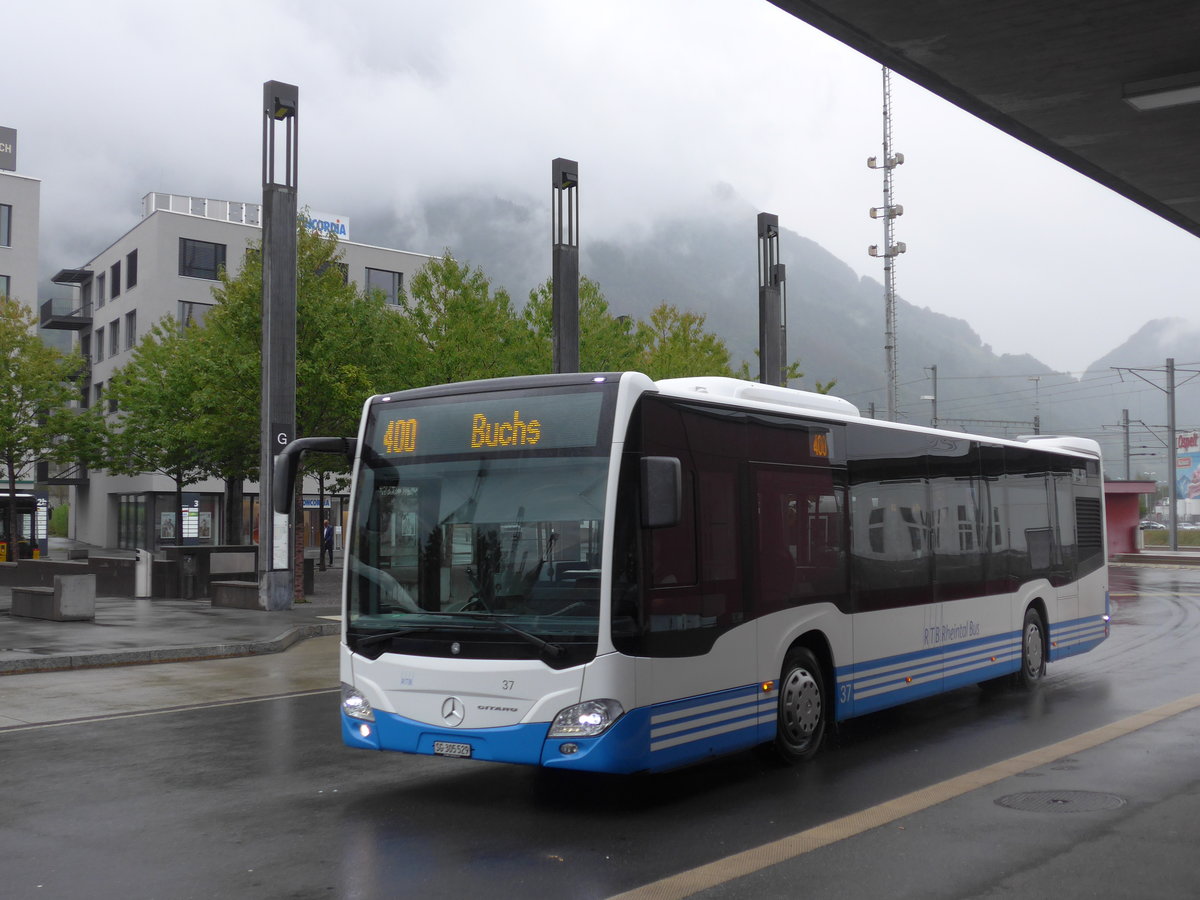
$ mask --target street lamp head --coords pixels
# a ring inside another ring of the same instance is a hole
[[[275,122],[296,117],[298,102],[298,90],[297,86],[277,81],[269,81],[264,84],[265,111]]]
[[[577,187],[579,178],[578,173],[579,167],[576,161],[564,158],[557,158],[552,161],[552,188],[564,190]]]

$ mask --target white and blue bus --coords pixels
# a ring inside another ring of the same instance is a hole
[[[357,441],[315,438],[293,443],[276,478],[278,504],[285,503],[296,459],[304,450],[346,448],[355,465],[345,560],[341,722],[344,742],[353,747],[619,773],[665,770],[758,745],[773,744],[785,761],[803,760],[816,752],[831,723],[963,686],[1006,678],[1033,687],[1053,660],[1090,650],[1109,634],[1101,458],[1095,441],[1060,436],[1005,440],[870,420],[839,398],[723,378],[651,380],[640,373],[524,376],[416,389],[367,400]]]

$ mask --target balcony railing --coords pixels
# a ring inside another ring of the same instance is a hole
[[[40,311],[41,327],[47,329],[67,330],[80,331],[92,327],[91,304],[76,305],[74,300],[60,298],[45,301],[41,304]]]

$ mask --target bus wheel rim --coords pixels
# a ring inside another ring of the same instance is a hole
[[[808,671],[801,667],[790,671],[784,683],[781,708],[784,736],[788,743],[798,749],[803,749],[811,740],[820,720],[821,710],[821,699],[816,681]]]
[[[1040,629],[1036,623],[1031,622],[1026,626],[1025,642],[1026,671],[1031,677],[1040,674],[1043,662],[1043,649]]]

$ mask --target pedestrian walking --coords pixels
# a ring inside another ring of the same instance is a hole
[[[333,528],[328,519],[323,521],[323,527],[321,547],[321,563],[320,567],[323,571],[326,567],[325,563],[326,555],[328,553],[328,564],[331,568],[333,564],[333,555],[334,535]]]

